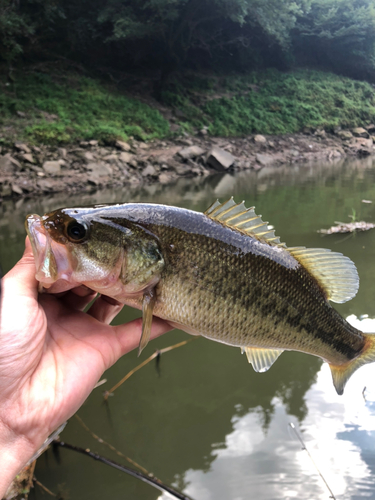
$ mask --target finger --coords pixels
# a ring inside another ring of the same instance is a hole
[[[90,289],[84,286],[79,287],[71,290],[65,293],[60,299],[68,308],[73,309],[78,311],[82,311],[86,308],[89,303],[95,299],[97,293]]]
[[[35,277],[35,272],[36,272],[34,259],[30,242],[27,236],[25,243],[25,250],[23,256],[17,263],[3,278],[4,296],[5,298],[5,290],[10,297],[22,297],[27,296],[36,299],[38,294],[38,283]]]
[[[112,298],[101,294],[91,307],[88,312],[88,314],[102,323],[109,324],[117,315],[125,305]]]
[[[121,348],[120,356],[138,347],[142,331],[142,319],[139,318],[126,324],[112,327],[116,334],[117,340],[119,341]],[[158,337],[174,328],[166,321],[157,317],[153,316],[150,340]]]

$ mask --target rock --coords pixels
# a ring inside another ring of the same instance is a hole
[[[11,189],[13,193],[20,195],[24,194],[23,193],[22,187],[21,189],[17,184],[13,183],[11,185]]]
[[[27,166],[29,170],[31,170],[37,173],[41,173],[41,175],[45,175],[42,168],[33,164],[28,164]]]
[[[183,145],[188,147],[189,146],[193,146],[194,144],[192,140],[193,139],[187,138],[182,138],[179,140],[179,144],[180,143]]]
[[[353,136],[353,134],[348,130],[341,130],[337,132],[337,136],[341,139],[344,140],[350,140]]]
[[[26,162],[31,163],[35,163],[35,161],[32,155],[32,154],[27,153],[23,155],[23,158]]]
[[[118,140],[115,142],[115,146],[119,149],[126,152],[130,151],[131,147],[129,144],[123,141]]]
[[[369,135],[368,131],[361,127],[357,127],[357,128],[352,129],[352,132],[355,137],[359,137],[368,138],[369,136]]]
[[[360,156],[368,156],[372,154],[372,151],[369,149],[365,147],[361,147],[357,150],[357,154]]]
[[[193,145],[188,147],[184,148],[178,152],[178,155],[185,160],[196,158],[196,157],[201,156],[205,153],[204,149],[198,146]]]
[[[98,140],[90,140],[89,143],[89,145],[93,147],[98,146],[98,142],[99,144]]]
[[[230,168],[233,164],[236,158],[230,153],[221,149],[214,145],[208,153],[206,161],[207,164],[216,170],[220,171],[224,171]]]
[[[315,136],[318,137],[324,138],[326,137],[326,133],[324,129],[317,129],[314,133]]]
[[[359,142],[361,146],[362,146],[366,148],[371,149],[373,145],[373,139],[371,138],[367,139],[363,139]]]
[[[109,154],[111,155],[104,156],[103,159],[104,160],[109,163],[111,164],[115,164],[119,158],[118,157],[116,154]]]
[[[45,172],[52,175],[56,175],[60,173],[61,169],[61,165],[59,161],[47,161],[43,163],[43,167],[42,167]]]
[[[268,141],[267,140],[263,135],[257,134],[256,136],[255,134],[254,141],[255,143],[264,144]]]
[[[17,141],[14,145],[16,149],[17,149],[24,152],[25,153],[31,153],[31,149],[24,143],[18,142]]]
[[[336,150],[332,150],[328,155],[328,159],[333,159],[340,158],[342,155],[340,151]]]
[[[67,156],[67,150],[64,148],[58,148],[58,152],[61,157],[65,159]]]
[[[142,174],[142,176],[145,177],[150,176],[154,176],[156,175],[156,171],[155,169],[152,165],[148,165],[143,169]]]
[[[149,149],[150,146],[147,144],[142,142],[141,144],[140,142],[138,146],[139,148],[144,150]]]
[[[88,151],[87,151],[82,154],[82,158],[88,163],[93,162],[91,161],[95,160],[95,157],[92,152]]]
[[[112,168],[107,164],[106,163],[98,162],[97,163],[93,162],[94,163],[90,163],[87,165],[87,169],[91,171],[94,176],[99,176],[97,177],[106,176],[110,176],[114,173],[113,172]]]
[[[172,176],[169,174],[164,172],[158,175],[158,181],[162,184],[167,184],[172,181]]]
[[[91,175],[87,178],[87,182],[95,186],[99,186],[100,184],[99,178],[95,175]]]
[[[181,176],[188,175],[191,173],[191,166],[187,164],[179,163],[181,164],[175,164],[173,167],[176,173]]]
[[[129,163],[134,157],[134,155],[127,152],[122,152],[119,156],[119,160],[124,161],[122,162]]]
[[[26,117],[26,113],[25,113],[21,111],[17,111],[16,113],[20,118],[24,118]]]
[[[19,161],[14,158],[9,154],[9,159],[14,166],[19,169],[23,168],[22,167]]]
[[[54,185],[50,180],[46,179],[41,179],[37,181],[37,184],[41,190],[42,189],[45,192],[51,191],[53,189]]]
[[[268,166],[275,162],[275,158],[271,155],[265,154],[257,154],[256,156],[256,160],[258,164],[264,167]]]
[[[375,133],[375,125],[373,124],[371,124],[365,127],[367,131],[368,131],[370,135]]]
[[[12,189],[10,185],[8,184],[3,184],[1,185],[0,186],[0,195],[3,197],[11,196],[12,193]]]
[[[292,149],[291,148],[290,153],[293,157],[298,157],[300,156],[300,152],[299,150],[295,148],[296,149]]]
[[[6,173],[10,173],[14,172],[15,168],[15,166],[11,160],[11,158],[10,154],[7,154],[3,156],[0,156],[0,173],[4,174]]]

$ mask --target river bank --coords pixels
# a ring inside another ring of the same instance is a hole
[[[240,138],[222,138],[208,137],[204,129],[194,136],[186,135],[173,140],[156,140],[145,142],[133,140],[125,141],[117,141],[111,146],[104,146],[95,140],[63,147],[29,145],[24,142],[17,142],[11,147],[3,147],[0,153],[0,200],[13,197],[37,196],[45,193],[66,192],[71,193],[90,192],[103,187],[115,187],[156,183],[168,184],[179,177],[207,176],[213,173],[251,169],[256,171],[268,166],[291,164],[298,162],[333,161],[346,156],[368,156],[374,154],[375,150],[372,134],[375,134],[375,126],[371,125],[364,128],[358,128],[351,130],[339,130],[334,134],[328,134],[323,130],[306,130],[304,134],[295,134],[279,136],[254,135]]]

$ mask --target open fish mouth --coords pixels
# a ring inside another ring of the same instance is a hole
[[[54,293],[64,291],[72,288],[75,284],[71,283],[71,279],[73,270],[68,257],[68,252],[64,246],[55,242],[44,227],[43,220],[39,215],[32,214],[27,216],[25,225],[31,244],[36,267],[36,279],[40,282],[43,287]]]

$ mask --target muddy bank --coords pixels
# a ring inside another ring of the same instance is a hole
[[[126,142],[118,141],[111,146],[104,146],[94,140],[66,147],[34,146],[23,143],[16,143],[10,148],[3,147],[0,153],[0,200],[8,198],[40,195],[44,193],[64,192],[69,193],[90,192],[103,187],[133,186],[154,183],[166,184],[180,177],[208,176],[213,173],[252,169],[256,171],[268,166],[291,164],[298,162],[333,161],[346,156],[368,156],[375,153],[374,139],[375,126],[371,125],[365,128],[358,128],[351,131],[341,129],[334,134],[328,134],[323,130],[309,131],[305,133],[286,136],[268,136],[256,135],[243,138],[217,138],[207,137],[205,129],[195,136],[184,136],[173,140],[153,141],[146,143],[133,140]]]

